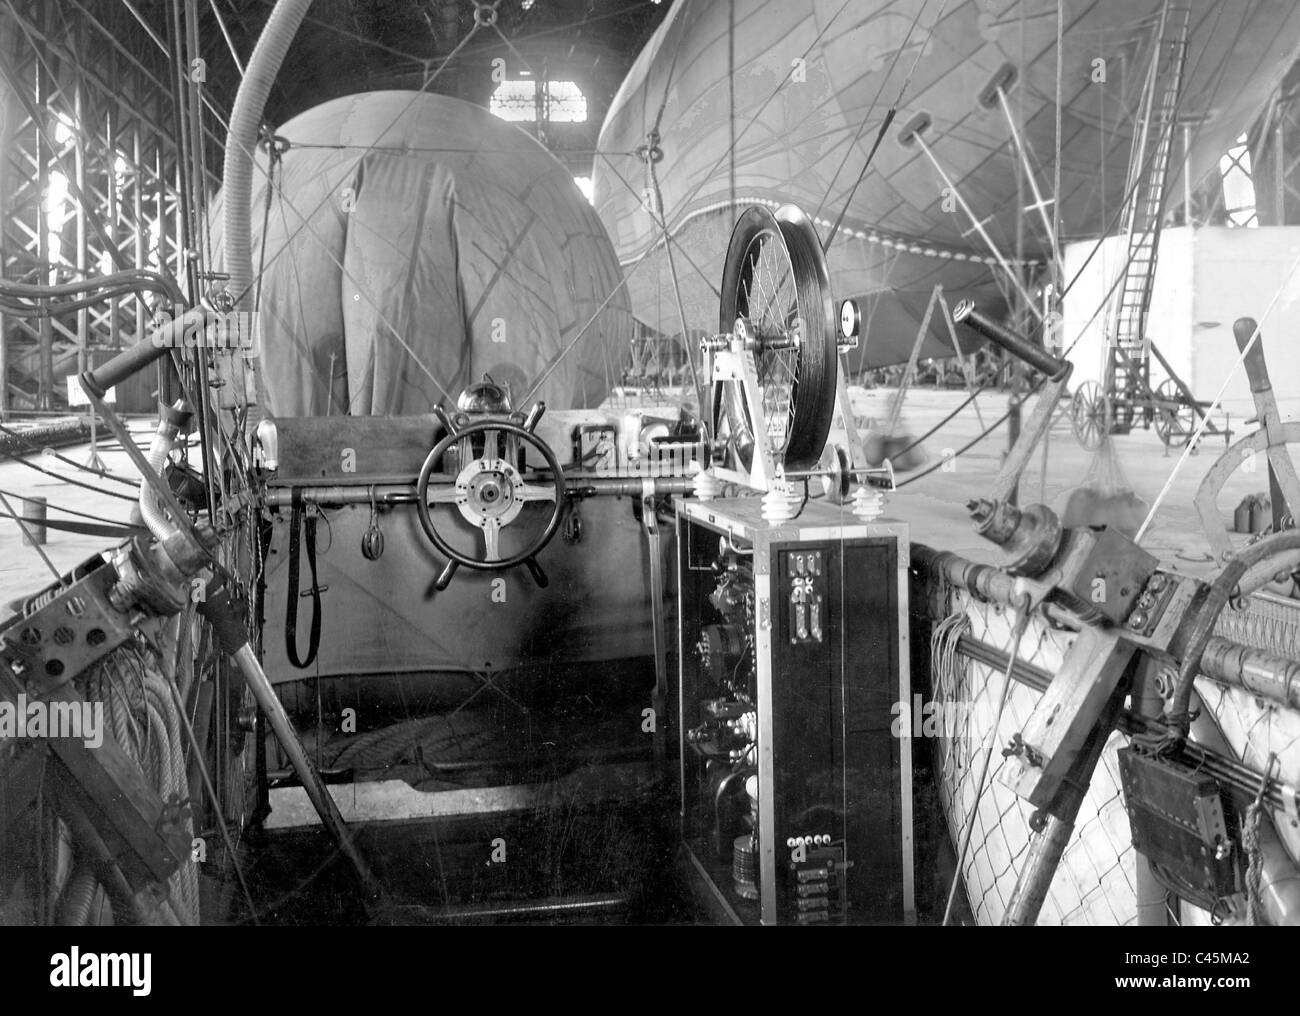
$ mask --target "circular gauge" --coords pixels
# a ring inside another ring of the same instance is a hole
[[[860,310],[855,300],[847,299],[840,304],[840,331],[843,338],[848,339],[858,336],[861,322]]]

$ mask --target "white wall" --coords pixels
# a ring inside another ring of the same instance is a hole
[[[1243,228],[1163,229],[1148,325],[1150,338],[1199,399],[1212,400],[1239,357],[1231,329],[1237,317],[1250,316],[1262,321],[1263,342],[1275,393],[1284,419],[1300,419],[1300,269],[1292,271],[1300,255],[1300,227]],[[1062,335],[1067,346],[1083,333],[1070,358],[1075,362],[1074,383],[1100,378],[1104,364],[1104,312],[1086,324],[1123,265],[1124,239],[1110,236],[1064,298]],[[1236,422],[1255,414],[1244,370],[1238,369],[1224,393],[1223,404]],[[1069,244],[1064,251],[1066,281],[1073,279],[1097,244],[1089,241]],[[1165,375],[1153,361],[1152,380],[1155,385]],[[1281,294],[1267,319],[1263,315],[1279,289]]]

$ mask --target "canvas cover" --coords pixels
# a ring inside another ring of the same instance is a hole
[[[346,96],[305,111],[274,131],[288,146],[273,169],[267,151],[259,151],[252,198],[252,248],[260,317],[259,394],[271,415],[391,415],[427,412],[485,374],[509,384],[517,400],[554,361],[559,364],[536,394],[553,406],[597,406],[625,358],[633,327],[617,261],[604,228],[563,165],[528,134],[469,103],[443,96],[401,90]],[[211,214],[218,264],[221,250],[220,197]]]

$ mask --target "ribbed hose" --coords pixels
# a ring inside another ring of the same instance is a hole
[[[90,919],[92,908],[99,890],[99,884],[94,870],[90,865],[82,863],[76,869],[68,881],[60,900],[57,922],[62,927],[82,927],[87,925]]]
[[[1248,594],[1252,589],[1238,589],[1243,577],[1255,566],[1272,557],[1300,548],[1300,530],[1286,530],[1272,535],[1239,551],[1214,580],[1205,599],[1197,610],[1187,643],[1182,652],[1174,695],[1167,712],[1171,738],[1176,743],[1186,739],[1190,724],[1188,709],[1194,681],[1200,671],[1203,654],[1222,610],[1232,596]]]
[[[253,272],[250,216],[254,157],[259,128],[271,87],[292,41],[311,4],[311,0],[278,0],[260,36],[249,61],[232,109],[223,165],[223,231],[226,271],[229,275],[229,291],[238,309],[251,305]]]

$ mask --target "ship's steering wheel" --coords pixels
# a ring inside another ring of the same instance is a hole
[[[552,449],[530,429],[507,420],[493,419],[475,422],[457,429],[449,426],[447,434],[432,448],[420,471],[416,489],[416,505],[421,526],[431,542],[449,562],[434,585],[439,590],[445,589],[461,565],[478,571],[504,570],[524,563],[540,587],[549,581],[535,558],[557,532],[565,499],[565,485],[562,470]],[[500,530],[516,520],[525,504],[531,502],[550,502],[550,511],[544,530],[521,551],[502,557],[499,547]],[[431,506],[454,505],[468,522],[482,530],[484,552],[476,558],[453,547],[434,523]],[[551,475],[549,484],[526,483],[517,465],[501,453],[501,437],[511,437],[539,451]],[[454,444],[467,449],[472,446],[468,439],[483,434],[483,447],[480,455],[463,463],[450,483],[430,485],[435,469]]]

